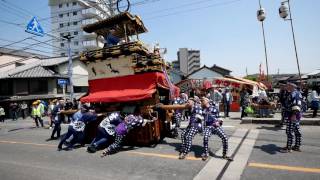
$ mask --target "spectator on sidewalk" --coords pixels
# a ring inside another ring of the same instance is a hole
[[[61,132],[61,128],[62,118],[64,115],[60,112],[62,111],[64,106],[64,102],[63,100],[59,100],[57,105],[54,108],[52,112],[53,120],[54,124],[54,128],[53,128],[51,136],[48,140],[52,140],[60,138]],[[57,138],[54,137],[55,133],[57,133]]]
[[[312,116],[314,119],[317,115],[317,112],[319,108],[319,102],[320,98],[317,92],[315,87],[314,87],[311,93],[311,109],[313,110],[313,114]]]
[[[73,105],[70,99],[66,99],[66,104],[65,102],[64,110],[71,110],[73,107]],[[67,122],[70,123],[72,119],[72,115],[67,115]]]
[[[223,95],[224,112],[224,116],[227,117],[229,117],[230,107],[233,101],[233,98],[232,93],[231,93],[229,88],[228,87],[225,89],[225,93]]]
[[[34,103],[33,101],[32,107],[33,105],[32,109],[32,113],[31,114],[35,122],[37,128],[38,126],[39,128],[39,121],[42,128],[43,126],[44,128],[43,120],[41,118],[41,105],[39,104],[42,104],[38,102],[40,101],[35,101]]]
[[[10,105],[10,109],[12,113],[12,120],[14,121],[18,119],[18,113],[19,109],[18,104],[14,102],[15,103],[11,103]]]
[[[240,95],[240,105],[242,110],[241,112],[241,116],[240,120],[241,119],[245,116],[247,116],[246,112],[245,114],[245,110],[249,105],[250,103],[249,94],[246,87],[245,87],[241,90]]]
[[[0,122],[4,122],[5,116],[5,111],[3,107],[1,105],[0,108]]]
[[[79,109],[82,107],[80,106],[79,108],[79,102],[80,101],[76,100],[76,98],[73,98],[73,109]]]
[[[24,100],[21,105],[20,103],[20,107],[23,120],[24,119],[27,117],[28,106]]]
[[[220,92],[216,89],[212,88],[212,90],[211,90],[209,99],[213,102],[216,107],[219,112],[220,110],[219,108],[220,104],[220,103],[223,97],[221,93],[222,92]]]
[[[50,102],[48,106],[48,115],[50,119],[49,125],[49,129],[52,129],[53,125],[53,118],[54,118],[52,113],[55,106],[57,102],[57,99],[55,99],[51,101]]]

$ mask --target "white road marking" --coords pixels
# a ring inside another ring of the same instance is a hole
[[[220,158],[210,158],[210,160],[208,162],[194,178],[194,180],[211,180],[216,179],[216,178],[220,173],[223,169],[227,162],[227,160]],[[229,138],[229,150],[228,154],[231,155],[235,150],[240,143],[242,139],[245,135],[247,133],[248,129],[237,129],[233,135]],[[221,156],[222,154],[222,147],[216,154],[215,152],[216,155]]]

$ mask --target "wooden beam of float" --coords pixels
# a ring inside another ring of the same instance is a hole
[[[189,104],[183,104],[179,105],[173,104],[175,105],[158,105],[155,107],[165,110],[181,110],[190,108]]]

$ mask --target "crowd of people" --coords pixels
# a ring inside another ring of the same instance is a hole
[[[72,150],[76,144],[84,145],[84,139],[86,135],[85,128],[89,123],[97,120],[100,115],[106,117],[102,120],[97,128],[97,132],[96,136],[90,144],[86,150],[90,153],[94,153],[98,150],[105,148],[100,156],[105,156],[117,152],[121,146],[122,142],[129,131],[137,127],[143,126],[147,123],[156,120],[156,119],[149,120],[142,118],[139,107],[135,107],[134,113],[124,113],[118,111],[106,114],[98,113],[92,108],[87,104],[81,105],[80,109],[74,113],[68,113],[69,108],[65,108],[68,101],[59,100],[53,108],[51,115],[53,120],[54,127],[51,134],[49,140],[61,139],[57,147],[58,151],[65,150]],[[70,116],[70,123],[67,130],[66,134],[60,139],[61,131],[61,123],[63,122],[63,118],[65,115]],[[67,147],[63,148],[64,144]]]
[[[89,123],[97,120],[99,116],[103,116],[103,119],[98,126],[96,136],[87,148],[88,153],[94,153],[99,150],[103,150],[101,156],[109,155],[118,151],[126,135],[134,128],[143,126],[149,122],[156,121],[155,117],[150,120],[144,119],[141,114],[141,109],[137,106],[132,113],[124,113],[119,111],[102,114],[97,112],[87,104],[80,105],[75,101],[73,102],[67,98],[67,101],[54,99],[47,104],[43,101],[39,100],[35,101],[31,104],[31,115],[37,127],[44,127],[43,117],[47,115],[50,117],[49,126],[52,131],[49,140],[54,140],[61,139],[57,147],[58,151],[73,149],[75,144],[84,145],[85,132],[85,128]],[[179,159],[185,159],[191,148],[194,137],[198,134],[203,136],[203,151],[202,158],[205,162],[209,156],[209,150],[208,146],[209,140],[212,135],[218,136],[222,142],[222,157],[228,160],[232,160],[228,155],[228,138],[222,126],[223,120],[220,116],[219,106],[223,102],[224,113],[224,117],[229,117],[230,106],[233,100],[232,94],[230,88],[225,88],[223,94],[220,89],[213,89],[208,93],[200,98],[196,95],[189,99],[186,93],[181,93],[180,96],[174,99],[173,104],[186,105],[184,110],[179,109],[173,111],[172,129],[176,138],[180,132],[181,144]],[[303,97],[302,93],[296,85],[289,83],[280,92],[279,100],[282,106],[282,120],[279,126],[286,124],[287,145],[281,151],[283,152],[300,151],[302,135],[300,128],[300,123],[303,106]],[[245,116],[247,107],[249,106],[252,100],[248,89],[245,86],[240,93],[241,119]],[[313,106],[319,105],[319,97],[314,89],[311,93]],[[61,138],[61,124],[64,122],[69,123],[66,134]],[[24,110],[29,108],[25,103],[20,105],[13,103],[10,108],[15,109],[19,107]],[[263,102],[267,100],[266,94],[261,93],[257,101]],[[0,121],[4,120],[5,113],[4,108],[0,106]],[[187,120],[188,124],[185,129],[180,126],[182,120]],[[313,116],[317,116],[317,106],[313,112]],[[295,138],[295,142],[293,146],[293,138]],[[17,116],[13,114],[15,120]]]

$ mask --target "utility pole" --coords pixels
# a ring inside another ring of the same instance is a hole
[[[258,20],[261,22],[263,35],[264,47],[265,55],[266,63],[267,77],[267,81],[269,81],[269,77],[268,62],[267,50],[266,45],[265,35],[264,24],[265,14],[264,10],[261,5],[261,0],[259,0],[259,5],[260,9],[258,11]]]
[[[72,102],[74,94],[73,83],[72,79],[73,71],[73,66],[71,52],[71,39],[73,38],[75,37],[73,37],[69,34],[62,37],[67,40],[68,44],[68,72],[69,81],[70,91],[70,99]]]
[[[285,1],[281,2],[281,5],[279,9],[279,13],[280,17],[284,19],[284,20],[289,20],[291,25],[291,28],[293,39],[295,53],[297,66],[299,75],[300,82],[300,86],[302,89],[302,81],[300,68],[298,56],[297,51],[295,36],[293,25],[293,21],[292,17],[290,4],[290,0]],[[288,5],[288,7],[284,4],[287,3]],[[289,18],[287,19],[287,17],[289,14]]]

